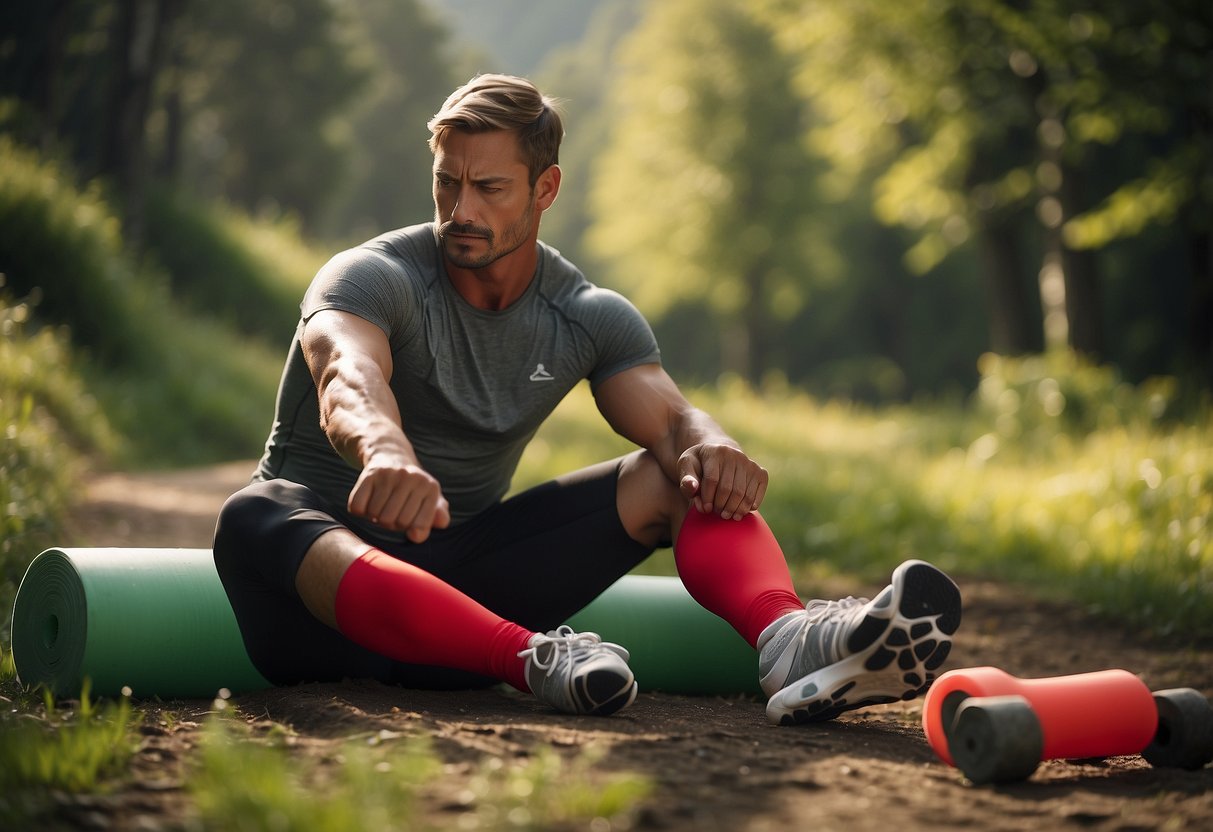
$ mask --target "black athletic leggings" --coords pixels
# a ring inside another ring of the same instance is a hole
[[[598,465],[525,491],[450,529],[434,529],[426,543],[414,544],[403,537],[376,539],[367,544],[422,568],[449,583],[504,618],[541,633],[557,627],[653,552],[651,548],[632,539],[623,527],[615,503],[620,460]],[[297,594],[294,577],[310,545],[325,531],[346,527],[350,519],[344,507],[329,505],[308,487],[282,479],[252,483],[228,499],[219,516],[213,548],[216,567],[233,609],[252,663],[274,684],[371,678],[412,687],[449,688],[494,685],[496,680],[450,669],[398,663],[357,645],[310,614]]]

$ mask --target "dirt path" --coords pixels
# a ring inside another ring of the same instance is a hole
[[[251,719],[286,724],[296,733],[295,754],[324,756],[346,737],[383,730],[428,734],[445,763],[443,788],[425,801],[427,819],[438,828],[468,828],[470,808],[457,797],[488,754],[515,760],[546,746],[566,755],[592,746],[602,752],[598,770],[639,772],[657,785],[630,823],[635,830],[900,830],[932,829],[1035,830],[1069,828],[1090,830],[1213,829],[1213,766],[1197,772],[1153,769],[1138,757],[1043,764],[1029,781],[1002,787],[974,787],[933,755],[921,731],[921,701],[871,708],[822,725],[789,729],[770,726],[758,701],[643,693],[633,707],[612,719],[570,718],[552,713],[528,698],[499,690],[437,694],[396,689],[372,682],[271,690],[239,697],[238,708]],[[1019,676],[1038,677],[1123,667],[1140,675],[1151,689],[1191,687],[1213,696],[1213,648],[1153,643],[1085,618],[1080,611],[1027,601],[1004,586],[957,576],[966,600],[965,619],[946,669],[993,663]],[[247,480],[250,462],[164,474],[105,476],[92,482],[74,524],[73,545],[209,547],[214,517],[225,496]],[[71,828],[177,828],[189,817],[183,786],[207,702],[165,703],[176,719],[167,729],[146,728],[143,746],[135,760],[136,782],[118,793],[65,805],[62,820]]]

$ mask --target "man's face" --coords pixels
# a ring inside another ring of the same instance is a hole
[[[450,129],[435,150],[433,189],[437,225],[446,256],[454,265],[469,269],[483,268],[535,239],[540,213],[536,208],[535,193],[528,181],[528,168],[522,160],[515,134],[511,131],[471,133]]]

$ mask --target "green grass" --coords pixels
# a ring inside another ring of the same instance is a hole
[[[7,275],[0,305],[0,637],[0,822],[31,818],[49,789],[100,791],[123,777],[135,718],[126,700],[60,711],[17,685],[6,633],[20,568],[58,534],[82,473],[91,464],[164,467],[256,455],[269,425],[274,391],[297,299],[321,258],[288,224],[257,223],[226,210],[174,200],[161,206],[169,223],[152,228],[160,267],[136,264],[124,250],[116,221],[98,187],[74,188],[67,173],[0,139],[0,271]],[[1213,638],[1213,410],[1193,403],[1166,378],[1130,388],[1108,368],[1091,367],[1060,353],[1027,360],[983,359],[981,386],[971,401],[876,408],[814,399],[775,380],[758,392],[733,379],[688,392],[771,471],[771,486],[763,509],[806,595],[821,578],[839,574],[875,583],[904,557],[926,557],[961,577],[997,577],[1018,583],[1025,591],[1078,602],[1101,614],[1189,642]],[[313,765],[293,757],[287,743],[240,736],[235,719],[209,728],[190,791],[205,829],[404,828],[441,774],[432,750],[415,737],[359,738]],[[569,759],[545,748],[517,760],[484,759],[458,800],[462,816],[488,829],[585,826],[596,817],[625,819],[650,786],[636,777],[603,775],[589,753]],[[583,386],[559,409],[524,456],[515,483],[519,488],[632,449],[608,431]],[[671,571],[669,554],[654,559],[649,571]]]
[[[203,829],[236,832],[260,830],[305,830],[340,832],[353,829],[409,829],[418,788],[441,769],[423,740],[369,743],[350,740],[324,759],[306,765],[291,758],[285,745],[272,745],[239,737],[241,725],[225,719],[211,719],[207,724],[202,743],[201,764],[188,783]]]
[[[330,254],[308,243],[300,235],[297,225],[289,220],[259,221],[225,205],[199,202],[183,194],[160,191],[153,194],[148,210],[148,240],[151,256],[162,266],[175,298],[185,303],[194,314],[226,322],[243,334],[258,336],[272,343],[286,345],[294,331],[298,318],[299,303],[311,279]]]
[[[134,726],[141,718],[125,697],[98,706],[89,699],[87,686],[74,710],[59,710],[48,694],[45,698],[42,713],[37,714],[28,709],[14,710],[6,708],[0,716],[0,825],[13,824],[13,829],[33,820],[47,807],[55,792],[96,793],[125,771],[126,764],[136,750]]]
[[[28,331],[29,305],[8,301],[0,287],[0,419],[4,432],[0,443],[0,643],[6,642],[13,596],[22,572],[31,556],[52,543],[71,504],[72,493],[87,455],[115,455],[124,444],[95,398],[89,394],[64,333],[47,329]]]
[[[771,472],[771,483],[763,510],[805,592],[817,578],[841,572],[877,581],[905,557],[924,557],[959,575],[1002,577],[1041,595],[1077,601],[1097,612],[1163,633],[1181,633],[1192,640],[1213,637],[1213,419],[1207,406],[1193,411],[1185,422],[1167,421],[1174,393],[1165,383],[1127,389],[1103,370],[1086,368],[1063,356],[1046,360],[984,363],[983,393],[971,404],[873,408],[818,400],[777,384],[759,394],[736,381],[688,392],[692,400],[709,411]],[[561,407],[523,459],[515,485],[531,484],[558,472],[627,450],[604,426],[586,390],[580,390]],[[1071,391],[1065,403],[1048,398],[1056,388]],[[991,410],[983,400],[989,395],[1003,403]],[[1007,398],[1002,391],[1019,387],[1028,391]],[[1067,414],[1066,408],[1083,409],[1085,417]]]
[[[0,136],[0,268],[11,304],[23,309],[31,339],[42,326],[59,329],[60,353],[36,362],[39,371],[64,363],[74,366],[88,396],[96,399],[114,431],[126,440],[120,447],[84,447],[121,465],[162,467],[257,455],[265,438],[282,359],[297,316],[297,303],[320,257],[303,245],[292,226],[257,223],[219,208],[210,210],[178,200],[151,205],[152,228],[162,230],[161,215],[181,220],[182,235],[161,240],[179,272],[166,273],[126,250],[119,223],[99,186],[76,186],[71,172]],[[50,415],[67,418],[64,427],[80,424],[69,408]],[[19,402],[24,390],[0,391]],[[20,383],[27,386],[35,376],[26,375]]]
[[[443,766],[426,738],[383,731],[367,737],[352,737],[336,745],[329,754],[302,760],[291,757],[291,744],[250,739],[240,722],[214,717],[205,727],[200,764],[188,783],[202,829],[229,832],[259,832],[263,830],[341,832],[352,829],[415,830],[430,828],[417,808],[443,786]],[[502,829],[587,828],[596,817],[616,822],[629,816],[652,788],[647,780],[631,774],[607,774],[594,770],[598,757],[588,749],[569,760],[542,746],[527,756],[506,761],[498,757],[483,757],[463,789],[442,801],[455,807],[457,828]]]

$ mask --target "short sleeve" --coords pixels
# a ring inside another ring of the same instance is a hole
[[[641,364],[660,363],[660,352],[657,341],[648,322],[634,305],[617,292],[592,286],[583,300],[589,309],[582,321],[589,331],[597,352],[597,359],[587,377],[593,389],[613,375]]]
[[[301,315],[305,321],[320,311],[331,309],[354,314],[378,326],[393,340],[407,336],[414,326],[417,303],[410,290],[415,284],[400,263],[394,262],[379,252],[364,247],[344,251],[333,257],[316,275],[301,304]]]

